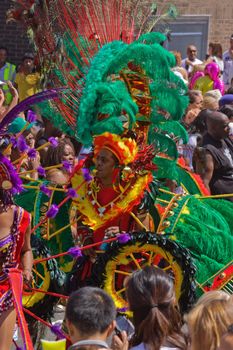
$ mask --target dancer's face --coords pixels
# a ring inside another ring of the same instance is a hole
[[[70,145],[66,144],[64,148],[64,150],[62,160],[64,161],[68,161],[70,165],[74,166],[75,160],[75,154],[74,150]]]
[[[97,177],[101,178],[99,179],[104,179],[111,178],[115,167],[116,166],[116,162],[112,153],[109,150],[102,148],[96,158],[96,163]]]

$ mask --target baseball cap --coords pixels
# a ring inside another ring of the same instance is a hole
[[[31,59],[34,60],[34,58],[35,58],[33,53],[31,52],[26,52],[23,57],[23,60],[27,59]]]
[[[222,96],[219,101],[219,106],[221,107],[227,104],[233,104],[233,94],[226,94]]]

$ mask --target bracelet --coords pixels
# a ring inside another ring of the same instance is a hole
[[[30,271],[28,272],[32,273],[32,269],[27,268],[23,268],[23,271]]]

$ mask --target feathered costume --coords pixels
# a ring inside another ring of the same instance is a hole
[[[144,233],[133,236],[131,243],[121,242],[121,247],[110,246],[98,260],[94,268],[92,282],[100,275],[101,266],[105,266],[105,279],[97,282],[113,295],[119,308],[124,307],[123,297],[124,287],[113,293],[113,288],[118,289],[122,283],[122,278],[117,278],[115,286],[108,278],[121,269],[125,275],[142,264],[153,263],[160,267],[170,270],[174,277],[178,296],[185,294],[184,304],[192,302],[195,285],[193,281],[195,271],[193,260],[197,267],[196,280],[202,292],[206,281],[231,262],[233,249],[232,232],[232,213],[230,204],[206,198],[207,193],[201,180],[179,162],[176,142],[180,139],[187,143],[187,134],[179,122],[187,106],[186,85],[170,70],[175,64],[175,57],[161,46],[167,37],[160,33],[141,34],[149,28],[153,28],[154,24],[161,17],[156,6],[146,9],[140,6],[140,1],[110,0],[102,1],[82,0],[75,2],[57,1],[18,1],[18,6],[8,13],[9,18],[17,20],[21,18],[33,38],[44,72],[55,82],[55,87],[66,86],[66,89],[59,92],[59,98],[54,102],[41,102],[40,107],[53,123],[67,133],[73,136],[85,146],[95,145],[96,149],[107,140],[112,152],[115,139],[122,158],[125,144],[136,140],[139,149],[130,160],[126,162],[122,161],[121,176],[125,172],[128,181],[122,188],[122,198],[117,202],[111,197],[107,206],[99,205],[95,190],[98,185],[93,177],[86,176],[79,166],[71,177],[71,183],[78,196],[70,195],[59,202],[68,204],[70,200],[78,207],[81,222],[95,230],[106,227],[111,221],[131,209],[141,201],[141,205],[148,209],[154,220],[154,229],[165,237]],[[68,247],[64,244],[65,239],[59,234],[62,227],[58,225],[55,233],[40,228],[46,221],[40,219],[36,221],[36,232],[38,239],[42,237],[54,256],[59,252],[63,256]],[[165,177],[175,181],[182,186],[184,194],[172,193],[161,185],[157,191],[152,185],[152,174],[162,182]],[[61,213],[59,205],[50,200],[45,209],[51,214],[47,219],[55,218],[55,225]],[[145,171],[145,162],[136,160],[137,152],[146,158],[148,154],[148,165],[152,159],[156,169],[153,165]],[[171,5],[162,18],[174,17],[177,13]],[[48,263],[41,259],[42,269],[46,273]],[[124,159],[130,158],[134,151],[131,147]],[[175,252],[177,265],[173,263],[172,250]],[[133,190],[138,191],[133,199]],[[130,177],[135,171],[136,177]],[[110,261],[114,257],[115,265]],[[35,290],[30,297],[37,294]]]

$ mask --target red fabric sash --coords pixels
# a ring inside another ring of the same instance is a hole
[[[9,280],[11,285],[14,302],[15,307],[20,328],[23,341],[23,349],[26,350],[33,350],[33,344],[32,342],[24,315],[22,305],[22,296],[23,282],[22,273],[20,270],[12,268],[13,269],[9,269],[8,274]]]
[[[19,237],[19,241],[17,242],[17,246],[14,259],[18,262],[16,263],[20,263],[20,258],[21,252],[24,242],[25,238],[25,234],[28,227],[30,223],[30,214],[26,211],[24,209],[20,208],[20,214],[21,216],[20,221],[18,225],[18,229],[20,233]]]

